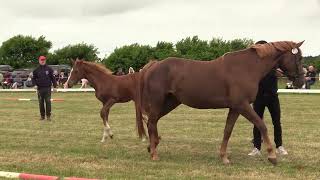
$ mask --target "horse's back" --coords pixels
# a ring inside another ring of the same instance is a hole
[[[216,106],[224,106],[224,104],[227,100],[228,92],[228,86],[226,82],[224,70],[221,60],[211,61],[198,61],[179,58],[168,58],[158,63],[148,74],[146,85],[147,84],[150,95],[157,94],[157,97],[152,97],[160,100],[169,94],[173,95],[182,103],[195,108],[213,108]]]

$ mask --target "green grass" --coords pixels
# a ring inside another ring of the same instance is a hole
[[[318,103],[320,99],[320,95],[280,95],[282,110],[283,142],[290,155],[280,158],[277,166],[271,165],[266,159],[265,150],[262,157],[248,157],[247,155],[252,148],[250,141],[252,137],[252,125],[242,117],[238,120],[231,138],[228,150],[232,164],[224,167],[219,158],[218,153],[223,134],[227,110],[199,110],[181,106],[159,121],[159,132],[162,137],[159,148],[160,161],[152,162],[146,149],[148,143],[139,141],[136,135],[133,103],[117,104],[110,111],[110,124],[114,133],[114,139],[108,139],[104,145],[100,143],[103,128],[99,113],[102,105],[96,99],[93,93],[62,93],[54,94],[52,98],[64,98],[66,102],[59,102],[53,103],[53,122],[39,122],[38,105],[36,101],[27,102],[7,101],[2,99],[7,97],[28,98],[36,98],[35,93],[0,93],[0,171],[22,172],[69,177],[68,176],[108,179],[272,179],[315,179],[320,177],[320,143],[319,132],[320,124]],[[268,125],[271,138],[273,130],[269,114],[268,112],[265,118]]]

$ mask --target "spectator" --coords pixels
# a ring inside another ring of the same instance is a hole
[[[130,67],[128,71],[129,74],[135,73],[134,69],[131,67]]]
[[[88,82],[88,80],[86,79],[81,79],[81,84],[82,84],[80,88],[80,89],[85,88],[87,88]]]
[[[58,78],[58,83],[59,85],[63,85],[66,77],[65,78],[64,72],[60,72],[59,79]]]
[[[25,82],[25,86],[28,87],[32,87],[33,86],[32,79],[33,75],[32,77],[32,72],[31,72],[28,77],[26,81]]]
[[[59,82],[59,74],[57,70],[54,70],[53,74],[56,81],[57,82]]]
[[[18,89],[18,82],[14,82],[12,86],[12,89]]]
[[[314,68],[315,67],[311,65],[311,66],[308,67],[308,73],[307,71],[305,79],[306,87],[304,88],[309,89],[310,89],[311,85],[313,85],[315,83],[316,79],[316,73]]]
[[[122,69],[123,68],[118,68],[118,70],[112,74],[115,75],[120,76],[125,75],[125,74]]]
[[[4,79],[4,78],[2,73],[0,73],[0,85],[1,87]]]
[[[13,80],[11,75],[8,71],[4,76],[3,88],[7,88],[7,89],[11,88],[12,84],[13,84]]]

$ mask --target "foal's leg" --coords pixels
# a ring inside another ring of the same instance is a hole
[[[276,164],[277,162],[276,155],[272,147],[272,145],[268,135],[267,128],[264,122],[256,113],[249,104],[243,104],[241,109],[240,114],[244,116],[246,118],[251,122],[259,129],[265,143],[266,143],[268,155],[268,159],[272,164]]]
[[[220,149],[220,156],[222,159],[224,164],[229,164],[230,162],[227,155],[227,148],[228,142],[230,137],[235,123],[239,116],[239,112],[235,110],[230,108],[229,111],[225,127],[224,131],[224,135],[222,143]]]
[[[106,102],[102,108],[100,114],[103,121],[104,127],[103,135],[102,138],[101,142],[105,142],[105,139],[109,136],[111,138],[113,138],[113,134],[111,130],[110,125],[108,123],[108,119],[109,111],[111,107],[115,102],[114,100],[110,100]]]

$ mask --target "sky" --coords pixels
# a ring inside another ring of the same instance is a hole
[[[200,39],[209,40],[218,37],[228,40],[239,38],[250,38],[256,41],[261,40],[273,41],[288,40],[296,42],[306,40],[301,48],[304,56],[320,54],[320,0],[270,0],[266,1],[250,0],[164,0],[158,1],[152,0],[52,0],[2,0],[0,8],[0,43],[17,34],[37,36],[43,35],[53,43],[53,50],[72,44],[84,42],[99,47],[100,57],[110,54],[115,48],[134,43],[147,44],[154,46],[158,41],[176,42],[188,36],[198,35]]]

